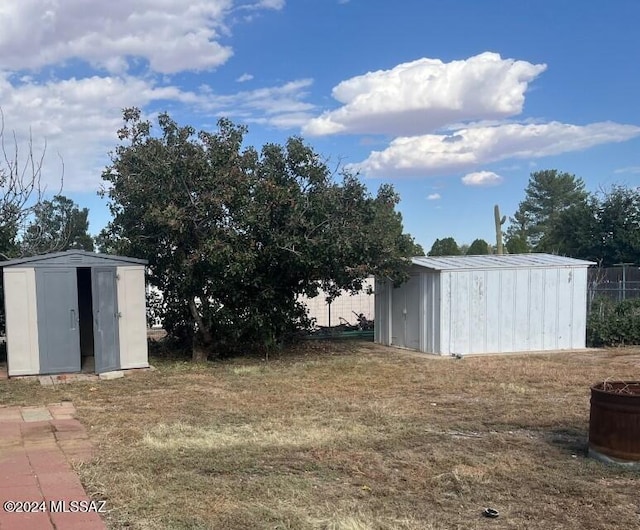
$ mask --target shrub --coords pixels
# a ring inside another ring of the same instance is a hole
[[[592,346],[610,346],[640,344],[640,299],[630,299],[618,302],[605,297],[601,297],[594,300],[587,321],[587,345]]]

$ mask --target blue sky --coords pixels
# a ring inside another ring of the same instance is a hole
[[[64,159],[64,193],[90,211],[91,232],[96,233],[110,220],[105,201],[96,196],[108,152],[116,146],[122,107],[138,106],[149,116],[166,109],[180,123],[211,129],[222,115],[249,126],[247,143],[259,147],[266,142],[284,142],[289,135],[301,135],[334,165],[340,163],[359,173],[373,194],[382,182],[392,183],[400,195],[405,227],[427,251],[435,239],[450,236],[465,244],[478,237],[494,242],[493,205],[499,204],[504,214],[513,215],[532,171],[555,168],[582,177],[591,191],[614,184],[640,185],[640,31],[640,4],[637,0],[585,1],[555,0],[404,0],[400,3],[380,0],[113,0],[104,3],[87,0],[2,0],[0,10],[0,101],[7,133],[15,133],[23,155],[30,129],[36,151],[47,145],[43,177],[53,192]]]

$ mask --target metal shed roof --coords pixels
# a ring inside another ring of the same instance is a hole
[[[416,257],[412,259],[413,265],[439,271],[481,269],[531,268],[558,267],[584,267],[597,264],[593,262],[549,254],[535,253],[527,254],[485,255],[466,256]]]
[[[0,268],[24,265],[30,264],[34,265],[50,263],[55,264],[81,265],[117,263],[127,263],[139,265],[147,265],[147,260],[128,257],[97,253],[80,250],[67,250],[67,251],[51,253],[16,259],[5,261],[0,261]]]

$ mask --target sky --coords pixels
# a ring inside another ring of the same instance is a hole
[[[636,0],[447,0],[109,0],[1,0],[0,11],[0,106],[4,121],[4,144],[11,157],[17,144],[20,164],[26,164],[30,140],[37,157],[44,152],[43,179],[51,196],[58,191],[60,176],[64,178],[63,194],[90,210],[90,231],[96,235],[110,220],[107,201],[98,197],[102,174],[117,143],[123,108],[137,106],[149,119],[166,110],[180,124],[213,131],[219,118],[227,117],[250,128],[245,143],[259,148],[266,143],[284,143],[289,136],[302,136],[330,165],[358,173],[373,195],[382,183],[391,183],[399,194],[405,229],[428,251],[436,238],[453,237],[462,245],[479,238],[495,243],[493,208],[498,203],[503,214],[514,215],[532,171],[555,169],[577,175],[593,192],[615,185],[640,186],[640,3]]]

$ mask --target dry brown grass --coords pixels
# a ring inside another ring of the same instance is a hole
[[[202,365],[154,360],[158,370],[111,381],[46,388],[19,381],[0,382],[0,403],[39,404],[71,398],[99,451],[98,460],[78,470],[91,493],[108,501],[108,523],[111,529],[175,529],[416,530],[469,528],[588,529],[640,527],[640,472],[605,466],[586,457],[590,384],[607,379],[639,379],[640,349],[544,355],[479,357],[441,360],[404,353],[366,343],[313,343],[273,360],[245,359]],[[482,510],[488,505],[500,511],[499,519],[482,518]]]

